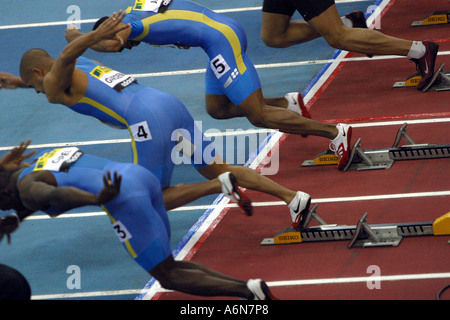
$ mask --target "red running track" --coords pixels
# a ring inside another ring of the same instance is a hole
[[[435,299],[439,290],[450,283],[449,275],[433,279],[433,275],[450,274],[449,236],[404,238],[398,247],[347,249],[347,241],[306,243],[287,245],[259,246],[263,238],[271,237],[290,225],[289,209],[276,199],[251,191],[247,191],[255,203],[254,217],[246,217],[236,208],[230,208],[191,259],[218,271],[243,279],[262,278],[269,283],[274,294],[280,299],[299,300],[327,300],[332,299],[391,300],[395,299],[418,300]],[[432,221],[449,211],[449,195],[430,195],[430,192],[448,192],[450,188],[449,159],[396,162],[390,170],[340,172],[333,166],[309,168],[300,166],[302,162],[315,156],[328,148],[328,140],[317,137],[303,138],[289,134],[280,147],[280,170],[272,179],[287,187],[311,193],[314,202],[320,202],[317,213],[328,223],[355,225],[362,215],[368,211],[368,224]],[[450,123],[448,119],[450,113],[450,92],[420,92],[413,88],[392,89],[394,82],[403,80],[415,71],[414,65],[407,58],[388,58],[345,62],[326,87],[309,105],[314,119],[336,123],[338,119],[360,124],[353,129],[353,143],[361,137],[363,149],[391,147],[403,120],[436,119],[437,123],[408,123],[407,132],[416,143],[449,144]],[[426,16],[431,11],[448,9],[448,0],[434,0],[420,1],[396,0],[381,20],[381,31],[387,34],[412,40],[430,39],[439,41],[441,52],[450,51],[449,25],[415,28],[409,27],[411,22]],[[381,277],[396,276],[380,282],[380,288],[369,289],[367,278],[354,282],[359,277],[369,277],[373,274],[367,268],[374,265],[379,267]],[[166,292],[154,297],[161,300],[186,299],[206,299],[175,292]],[[438,55],[437,66],[444,62],[450,67],[450,54]],[[353,201],[355,196],[382,196],[382,199]],[[399,195],[399,199],[389,199],[384,195]],[[351,197],[346,201],[337,201],[342,197]],[[367,123],[378,123],[378,126],[366,126]],[[288,287],[279,281],[290,281]],[[447,291],[442,298],[450,298]],[[420,279],[409,279],[416,274]],[[393,125],[389,120],[400,121]],[[396,278],[406,276],[406,281]]]

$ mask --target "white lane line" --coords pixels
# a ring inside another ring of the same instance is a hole
[[[312,199],[312,203],[316,204],[325,203],[347,202],[360,201],[382,200],[415,198],[426,197],[433,197],[450,196],[450,190],[446,190],[444,191],[426,192],[404,193],[395,194],[373,195],[346,197],[322,198]],[[220,208],[236,208],[238,205],[234,203],[229,203],[229,204],[186,206],[169,211],[171,212],[199,210],[204,210]],[[80,218],[107,215],[103,212],[99,211],[97,212],[75,213],[70,213],[62,214],[53,219],[68,218]],[[272,201],[268,202],[253,202],[252,205],[256,207],[279,206],[283,206],[287,204],[282,201]],[[26,220],[35,220],[52,219],[46,215],[29,216]]]
[[[450,118],[434,118],[430,119],[401,120],[390,121],[386,121],[352,124],[352,127],[359,128],[381,126],[388,126],[401,125],[405,123],[410,124],[432,124],[437,123],[450,122]],[[76,146],[106,144],[126,143],[130,143],[132,139],[125,139],[99,140],[88,141],[66,142],[30,145],[27,149],[38,148],[50,148]],[[206,137],[215,137],[237,135],[257,134],[277,132],[277,130],[263,129],[233,130],[232,131],[220,132],[216,132],[217,130],[212,131],[216,131],[209,134],[207,129],[204,133]],[[5,151],[10,150],[16,146],[6,146],[4,147],[0,147],[0,151]]]
[[[280,68],[293,67],[313,65],[325,64],[335,62],[337,63],[344,62],[373,61],[378,60],[401,59],[409,59],[402,56],[397,56],[387,55],[385,56],[376,56],[372,58],[364,57],[342,58],[322,60],[316,60],[300,61],[280,63],[276,63],[255,65],[255,69],[276,68]],[[174,76],[196,74],[201,74],[206,72],[206,69],[202,68],[203,69],[180,70],[176,71],[160,72],[149,73],[129,74],[136,78],[158,77],[167,76]],[[450,51],[443,51],[438,53],[439,56],[450,55]]]
[[[377,276],[359,277],[335,278],[313,279],[302,280],[280,281],[267,282],[268,286],[274,287],[283,286],[291,286],[310,285],[333,284],[353,283],[360,282],[387,281],[419,280],[430,279],[450,278],[450,273],[424,273],[422,274],[405,274],[397,275],[383,276],[375,277]]]
[[[312,285],[335,284],[341,284],[354,283],[380,281],[380,282],[387,281],[425,280],[450,278],[450,273],[423,273],[421,274],[404,274],[384,276],[351,277],[333,278],[313,279],[266,282],[269,287],[295,286]],[[47,300],[60,299],[83,298],[93,297],[112,296],[134,294],[142,293],[142,289],[128,289],[126,290],[102,291],[68,293],[56,294],[34,295],[30,298],[33,300]],[[173,292],[170,290],[160,289],[160,292]]]
[[[81,19],[83,20],[59,21],[50,22],[34,23],[22,24],[8,25],[0,26],[0,30],[13,29],[24,28],[39,27],[54,26],[72,24],[95,23],[98,19]],[[220,13],[242,12],[251,11],[258,11],[262,9],[262,6],[256,6],[252,7],[232,8],[226,9],[222,9],[214,10],[215,12]],[[365,2],[369,0],[337,0],[334,2],[339,3]]]

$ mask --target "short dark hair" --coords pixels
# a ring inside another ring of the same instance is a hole
[[[41,67],[47,64],[49,59],[52,59],[49,54],[45,50],[37,48],[33,48],[25,52],[22,57],[20,64],[20,76],[24,79],[32,73],[32,69],[36,67]]]
[[[96,30],[105,20],[109,18],[108,16],[105,16],[96,21],[96,23],[94,25],[92,30]]]

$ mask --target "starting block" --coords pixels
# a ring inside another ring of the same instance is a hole
[[[410,138],[406,132],[406,127],[406,122],[398,131],[392,148],[376,149],[361,149],[361,140],[359,138],[351,150],[348,163],[342,171],[354,170],[361,171],[365,170],[390,169],[395,161],[425,159],[450,158],[450,145],[439,145],[417,144]],[[302,165],[306,167],[322,165],[337,164],[338,158],[335,163],[331,161],[327,162],[319,160],[327,153],[321,153],[316,159],[304,161]],[[398,145],[402,138],[406,139],[411,144],[398,147]]]
[[[431,25],[446,24],[450,23],[450,11],[444,11],[437,11],[433,12],[421,20],[412,22],[411,26],[415,27],[418,26],[426,26]]]
[[[430,91],[435,91],[437,92],[442,91],[446,91],[450,90],[450,71],[443,71],[444,65],[446,64],[442,64],[436,71],[433,77],[428,85],[422,89],[423,92]],[[420,73],[415,73],[408,77],[405,81],[395,82],[392,88],[416,87],[420,81],[421,81],[422,77]]]
[[[292,244],[307,242],[330,241],[340,241],[345,240],[350,241],[347,246],[348,248],[361,247],[365,248],[369,247],[398,246],[404,237],[431,236],[450,235],[450,212],[440,217],[434,221],[426,222],[401,223],[370,225],[367,222],[367,211],[358,222],[357,226],[352,226],[332,224],[326,224],[317,214],[317,203],[308,213],[298,228],[290,227],[278,233],[272,238],[266,238],[262,240],[261,245],[269,245]],[[320,224],[317,226],[307,227],[311,219],[315,219]]]

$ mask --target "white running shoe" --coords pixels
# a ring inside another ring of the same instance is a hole
[[[340,158],[338,165],[338,170],[343,170],[345,167],[349,159],[350,149],[350,144],[352,133],[352,127],[345,124],[339,123],[336,127],[339,132],[336,138],[331,141],[329,146],[332,151]]]
[[[292,227],[296,228],[299,227],[304,215],[308,213],[311,202],[311,197],[309,194],[299,191],[298,191],[294,199],[289,205],[292,221]]]
[[[247,283],[247,288],[252,292],[254,296],[254,300],[277,300],[272,294],[269,289],[267,285],[263,280],[259,279],[249,279]]]
[[[222,183],[222,191],[226,197],[236,202],[243,211],[249,216],[253,215],[253,210],[252,206],[251,201],[239,187],[237,181],[236,177],[230,172],[226,172],[218,176],[219,181]]]
[[[301,93],[297,92],[293,92],[285,94],[285,98],[288,102],[288,109],[296,112],[302,116],[311,119],[311,115],[309,111],[305,107]]]

